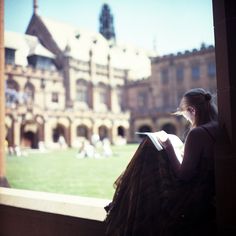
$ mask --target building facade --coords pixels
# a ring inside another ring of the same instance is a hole
[[[9,146],[24,146],[38,149],[42,145],[49,147],[57,147],[62,136],[68,146],[77,147],[82,138],[91,140],[93,134],[99,135],[100,139],[107,138],[114,144],[121,141],[136,142],[141,139],[134,132],[165,130],[170,133],[174,133],[183,138],[187,124],[182,118],[171,115],[171,112],[175,111],[184,92],[191,88],[202,87],[216,94],[216,79],[214,47],[202,45],[200,49],[158,57],[149,57],[146,52],[131,45],[120,45],[113,40],[105,37],[101,34],[79,29],[68,24],[52,20],[38,15],[35,9],[25,34],[20,34],[12,32],[5,32],[5,56],[6,66],[5,70],[6,88],[6,137]]]
[[[101,34],[78,29],[70,25],[41,17],[34,12],[25,35],[11,32],[5,32],[5,52],[6,66],[5,70],[6,78],[6,118],[7,140],[9,146],[25,146],[37,149],[41,144],[51,147],[58,145],[60,137],[63,137],[67,145],[76,147],[80,140],[85,138],[90,140],[93,134],[99,135],[100,139],[107,138],[114,144],[122,140],[130,141],[129,133],[130,121],[130,112],[125,108],[124,85],[128,80],[134,81],[144,77],[150,76],[150,60],[141,50],[127,46],[114,44],[104,38]]]
[[[184,139],[185,135],[184,131],[187,125],[185,120],[180,117],[171,115],[172,112],[176,111],[181,98],[186,91],[192,88],[201,87],[209,91],[214,95],[217,93],[216,86],[215,50],[213,46],[206,46],[203,44],[199,50],[195,49],[181,53],[152,58],[152,70],[151,77],[147,79],[134,82],[130,82],[126,84],[127,108],[131,112],[130,135],[134,141],[139,139],[135,135],[135,131],[156,131],[164,129],[168,132],[176,134]]]

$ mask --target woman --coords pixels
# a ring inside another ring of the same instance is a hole
[[[165,151],[158,152],[148,138],[144,139],[132,159],[124,173],[120,176],[116,182],[116,191],[108,210],[108,214],[106,219],[107,227],[107,235],[125,235],[134,236],[163,235],[167,236],[188,235],[212,235],[214,228],[214,149],[214,145],[218,135],[217,111],[212,99],[211,94],[200,88],[196,88],[186,92],[181,100],[177,115],[183,115],[191,124],[191,129],[186,139],[183,156],[183,160],[181,164],[178,160],[169,139],[161,142]]]

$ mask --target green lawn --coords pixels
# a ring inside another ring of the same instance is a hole
[[[116,146],[112,147],[113,151],[113,156],[108,158],[98,158],[100,159],[88,158],[80,159],[76,158],[76,150],[74,149],[51,151],[47,153],[30,153],[26,156],[17,157],[15,156],[6,156],[7,164],[7,178],[12,188],[50,192],[76,195],[111,199],[114,192],[113,184],[115,180],[125,168],[137,148],[137,145],[127,145],[125,146]]]

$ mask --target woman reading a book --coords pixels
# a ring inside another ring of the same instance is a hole
[[[107,208],[108,214],[105,221],[107,225],[107,235],[138,236],[158,235],[156,236],[212,235],[214,228],[215,211],[214,210],[214,147],[219,131],[217,120],[217,111],[212,99],[211,94],[200,88],[196,88],[189,91],[184,94],[176,115],[182,115],[191,123],[191,128],[185,140],[182,163],[176,156],[174,149],[167,135],[159,136],[159,132],[157,132],[157,138],[163,147],[163,150],[158,151],[149,138],[145,138],[137,150],[129,164],[124,172],[115,182],[116,190],[112,202]]]

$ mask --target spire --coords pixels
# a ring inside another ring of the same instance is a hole
[[[115,34],[113,22],[113,15],[111,13],[110,8],[108,4],[103,4],[101,11],[99,20],[100,24],[99,31],[107,40],[115,41]]]
[[[37,14],[38,6],[38,2],[39,1],[35,0],[33,2],[33,13],[34,15]]]

